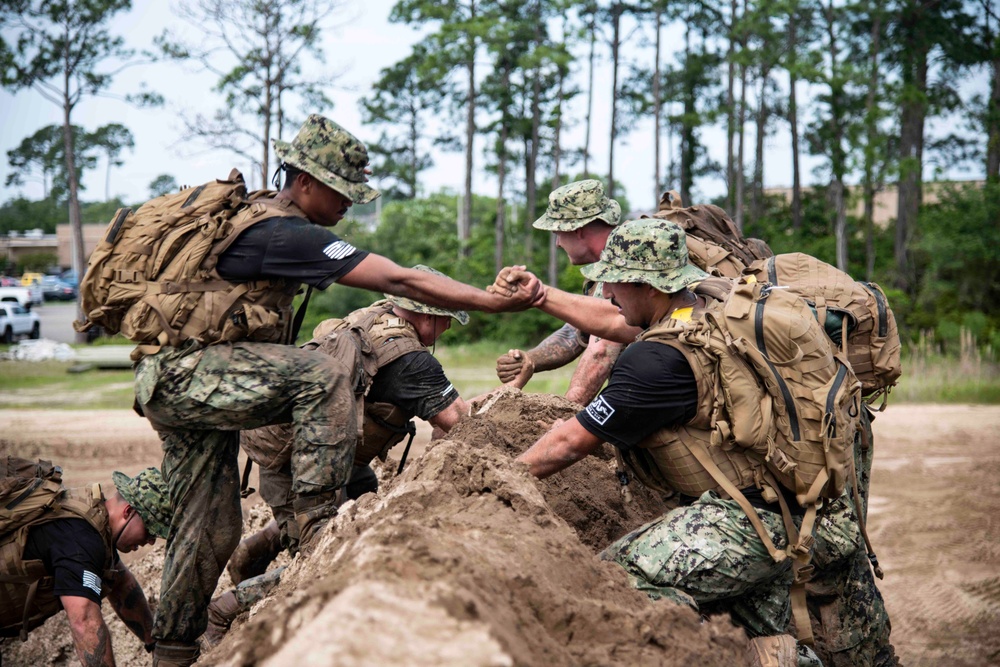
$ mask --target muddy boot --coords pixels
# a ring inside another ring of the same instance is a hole
[[[200,654],[199,645],[179,642],[158,641],[152,653],[153,657],[153,667],[188,667],[197,661]]]
[[[207,649],[213,648],[220,642],[228,631],[232,623],[238,616],[242,610],[234,591],[229,591],[213,599],[208,608],[208,628],[201,638],[203,646]]]
[[[298,548],[301,553],[309,555],[315,546],[315,539],[329,520],[337,514],[337,492],[330,492],[296,497],[293,502],[296,523],[299,528],[299,543]]]
[[[280,541],[280,530],[277,522],[272,520],[260,531],[241,541],[230,558],[226,567],[234,585],[265,572],[268,566],[278,555],[282,549]]]
[[[747,667],[798,667],[798,658],[795,638],[790,635],[784,634],[775,636],[754,638],[750,641],[747,653]]]

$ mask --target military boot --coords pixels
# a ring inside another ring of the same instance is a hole
[[[795,638],[790,635],[784,634],[782,635],[755,638],[750,641],[747,654],[747,667],[798,667],[798,657]]]
[[[227,563],[227,570],[234,585],[265,572],[268,566],[280,553],[282,549],[280,541],[280,529],[278,523],[272,520],[260,531],[241,541]]]
[[[152,653],[153,657],[153,667],[188,667],[198,661],[200,650],[198,644],[190,644],[181,642],[157,641]]]
[[[333,491],[295,497],[293,502],[295,521],[299,528],[299,551],[307,555],[315,548],[315,539],[329,520],[337,514],[338,496],[337,491]]]
[[[200,639],[206,649],[212,648],[220,642],[228,631],[232,623],[242,611],[235,592],[231,590],[213,599],[210,603],[208,609],[208,627]]]

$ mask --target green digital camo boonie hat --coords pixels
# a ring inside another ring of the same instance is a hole
[[[172,513],[167,486],[159,470],[150,466],[132,478],[118,471],[113,472],[112,480],[119,493],[140,515],[149,533],[163,539],[167,537]]]
[[[381,196],[379,192],[367,184],[368,179],[364,171],[370,161],[364,144],[338,124],[320,115],[314,114],[309,116],[291,143],[273,139],[273,145],[276,155],[282,162],[304,171],[357,204],[365,204]]]
[[[598,179],[589,179],[571,183],[561,187],[550,193],[548,206],[545,214],[533,223],[533,228],[551,231],[572,231],[599,219],[612,226],[618,225],[621,217],[621,208],[618,202],[605,196],[604,186]]]
[[[689,262],[685,233],[679,225],[670,221],[652,218],[627,221],[612,231],[598,261],[581,269],[584,276],[591,280],[610,283],[647,283],[663,293],[674,293],[691,284],[709,278],[708,274]]]
[[[466,325],[469,320],[469,316],[467,312],[463,310],[450,310],[433,306],[404,297],[385,294],[384,296],[392,303],[397,306],[404,309],[415,312],[440,316],[449,316],[455,319],[462,325]],[[413,269],[427,272],[441,276],[446,276],[440,272],[430,267],[423,265],[414,265]]]

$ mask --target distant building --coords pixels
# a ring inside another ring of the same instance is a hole
[[[43,234],[41,230],[27,230],[23,232],[10,232],[5,236],[0,236],[0,257],[6,258],[8,262],[19,264],[24,255],[40,253],[50,253],[55,255],[57,263],[61,269],[73,268],[73,243],[70,225],[66,223],[57,225],[56,234]],[[85,258],[89,258],[107,228],[105,223],[83,225],[84,251]]]
[[[896,184],[886,186],[875,195],[873,221],[876,226],[883,229],[897,217],[898,205],[898,190]],[[940,201],[939,194],[943,188],[959,185],[966,187],[983,187],[986,181],[935,181],[923,183],[923,204],[933,204]],[[847,214],[859,218],[864,214],[863,190],[861,185],[854,185],[847,188],[849,198]],[[771,196],[780,196],[790,203],[792,198],[792,188],[764,188],[764,194]],[[803,187],[802,191],[811,191],[812,187]]]

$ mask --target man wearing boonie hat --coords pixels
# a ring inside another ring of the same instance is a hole
[[[293,346],[297,320],[291,313],[292,298],[303,284],[320,290],[337,283],[417,300],[438,308],[505,312],[527,308],[539,290],[539,283],[524,285],[511,301],[439,274],[402,267],[384,257],[358,249],[331,231],[353,204],[371,202],[379,193],[367,183],[368,153],[363,143],[331,119],[311,114],[291,142],[273,142],[285,181],[279,192],[254,193],[229,222],[239,232],[218,257],[215,270],[224,281],[234,284],[233,297],[242,301],[221,324],[222,331],[198,329],[204,317],[189,323],[176,341],[149,352],[136,363],[136,404],[157,430],[163,442],[165,476],[174,508],[154,632],[160,667],[189,665],[198,658],[197,639],[208,625],[207,608],[222,569],[239,542],[242,524],[239,497],[239,432],[290,418],[294,423],[291,460],[293,504],[305,551],[311,536],[336,513],[337,490],[348,481],[340,461],[354,449],[357,431],[342,426],[359,420],[355,400],[357,363],[309,353]]]
[[[116,471],[112,477],[116,491],[106,498],[98,483],[83,489],[65,489],[50,510],[31,520],[22,528],[0,539],[8,558],[0,566],[0,582],[6,574],[18,577],[0,587],[0,636],[21,636],[23,640],[29,632],[62,609],[66,611],[76,652],[82,665],[114,663],[110,634],[101,612],[101,600],[107,596],[115,611],[129,629],[151,650],[153,646],[153,617],[141,587],[126,565],[119,560],[118,552],[129,552],[166,536],[170,518],[170,509],[163,480],[157,468],[147,468],[132,478]],[[10,551],[16,540],[23,540],[20,551]],[[24,577],[39,577],[33,581]]]
[[[591,400],[603,384],[611,367],[623,348],[621,344],[587,334],[572,325],[565,325],[529,351],[514,349],[496,359],[496,372],[501,381],[506,382],[519,375],[529,378],[533,372],[560,368],[580,358],[565,396],[576,403],[585,404]],[[621,208],[618,202],[607,197],[602,182],[595,179],[586,179],[562,186],[550,193],[547,211],[532,225],[537,229],[548,230],[556,236],[557,245],[563,248],[573,266],[589,264],[598,259],[612,230],[621,222]],[[500,273],[493,288],[503,292],[511,286]],[[584,288],[587,295],[600,295],[599,285],[590,281]]]
[[[371,351],[363,359],[369,388],[365,396],[363,437],[352,459],[342,459],[340,477],[348,479],[338,503],[378,490],[378,480],[370,465],[376,457],[384,461],[391,448],[414,433],[411,419],[416,416],[435,426],[435,434],[448,432],[469,410],[430,349],[455,320],[464,325],[469,321],[465,311],[434,307],[410,298],[385,294],[387,298],[339,319],[324,320],[313,330],[313,339],[302,347],[336,357],[343,353],[342,336],[346,329],[362,330],[364,346]],[[242,433],[240,442],[250,458],[260,465],[260,492],[275,517],[263,530],[241,541],[226,567],[236,588],[214,599],[209,606],[209,628],[201,640],[212,646],[219,641],[237,616],[264,597],[280,579],[280,570],[264,571],[283,549],[297,550],[299,533],[290,502],[292,480],[289,459],[290,426],[280,424]],[[435,269],[419,264],[413,269],[438,274]],[[404,449],[400,469],[408,453]]]
[[[671,600],[704,613],[729,612],[733,620],[747,630],[752,656],[772,656],[772,660],[750,664],[797,665],[795,639],[786,634],[790,612],[791,562],[773,560],[741,506],[729,497],[692,452],[713,433],[703,427],[715,398],[705,392],[716,391],[714,384],[696,378],[694,359],[702,369],[699,348],[687,345],[676,333],[679,325],[720,311],[714,299],[694,293],[691,287],[709,276],[689,262],[685,233],[676,223],[652,218],[624,222],[612,232],[598,262],[582,268],[587,279],[603,282],[605,300],[572,295],[548,287],[539,308],[562,319],[623,342],[639,337],[625,349],[611,371],[607,386],[583,411],[545,434],[518,458],[540,479],[554,474],[595,451],[604,441],[614,445],[637,479],[659,491],[683,490],[694,495],[678,494],[681,506],[613,543],[601,555],[625,569],[633,585],[655,599]],[[744,449],[724,445],[704,448],[721,472],[745,496],[775,544],[788,544],[780,503],[764,494],[746,471],[753,469]],[[845,558],[858,547],[819,522],[816,536],[827,559]],[[848,502],[839,500],[830,505],[845,514],[851,512]],[[784,498],[796,506],[793,493]],[[781,650],[782,660],[773,661]]]

